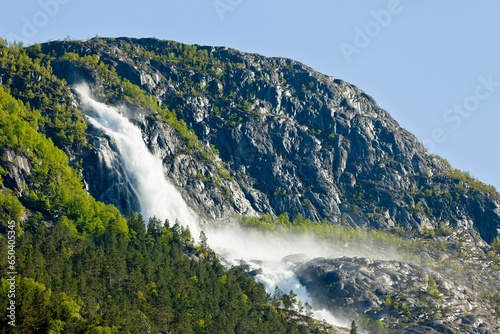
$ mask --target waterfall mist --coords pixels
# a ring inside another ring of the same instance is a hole
[[[292,289],[299,299],[313,306],[313,317],[344,327],[350,326],[347,319],[335,316],[326,310],[318,309],[305,288],[291,269],[298,263],[318,257],[342,257],[341,248],[319,242],[312,235],[272,235],[253,230],[243,229],[236,224],[230,224],[219,228],[205,230],[210,247],[218,254],[227,265],[239,265],[242,260],[259,273],[254,277],[263,284],[268,292],[272,293],[276,286],[286,294]],[[144,220],[154,216],[162,220],[168,219],[173,223],[176,219],[191,230],[193,237],[197,238],[201,230],[200,221],[186,203],[175,187],[166,179],[161,160],[152,154],[145,143],[140,129],[132,123],[116,108],[97,101],[93,98],[87,85],[82,84],[74,88],[85,109],[88,123],[101,131],[113,141],[125,166],[126,178],[136,193]],[[117,160],[113,153],[99,152],[110,167]]]
[[[151,154],[143,139],[140,129],[133,124],[115,108],[95,100],[91,97],[89,87],[85,85],[80,85],[75,88],[85,107],[89,109],[87,118],[90,125],[100,130],[113,140],[125,165],[127,177],[138,198],[142,214],[145,219],[155,216],[163,221],[167,219],[173,224],[176,219],[189,227],[193,235],[197,237],[201,231],[195,215],[189,208],[178,191],[164,176],[162,161],[158,158]],[[112,164],[113,157],[105,152],[100,152],[105,155],[106,164]]]

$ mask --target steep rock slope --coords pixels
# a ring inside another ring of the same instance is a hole
[[[294,271],[321,306],[355,319],[368,315],[367,326],[390,323],[392,332],[494,332],[500,328],[494,309],[498,307],[499,294],[498,257],[487,244],[498,239],[500,218],[499,195],[494,189],[452,168],[441,158],[429,155],[415,137],[403,129],[365,93],[344,81],[325,76],[302,64],[289,60],[242,53],[232,49],[192,46],[156,40],[119,38],[68,42],[53,42],[28,48],[29,57],[49,62],[51,73],[42,73],[35,67],[26,71],[0,67],[0,81],[11,93],[42,113],[49,120],[37,128],[69,155],[71,165],[83,175],[87,189],[95,198],[116,205],[124,215],[140,209],[132,180],[126,178],[114,141],[95,128],[85,125],[82,104],[72,88],[82,82],[89,83],[96,98],[111,105],[121,106],[123,113],[142,129],[144,140],[152,152],[162,158],[166,174],[194,210],[211,223],[238,215],[286,214],[329,224],[383,229],[410,239],[423,249],[415,255],[423,260],[376,261],[354,258],[312,260],[299,265]],[[30,164],[23,155],[10,150],[6,155],[4,184],[25,202],[25,191],[32,189],[43,201],[42,192],[30,184]],[[434,277],[436,286],[429,283],[429,277]],[[52,219],[60,219],[57,211]]]
[[[382,319],[390,324],[390,333],[408,333],[412,326],[397,324],[404,323],[419,322],[419,333],[444,332],[488,333],[496,327],[495,323],[490,323],[491,305],[482,301],[467,285],[457,284],[433,270],[410,263],[395,261],[383,261],[360,258],[344,258],[330,259],[319,258],[298,265],[295,269],[301,281],[321,304],[348,318],[359,318],[361,313],[369,319]],[[481,277],[477,276],[476,281],[481,281]],[[376,323],[370,324],[376,328]]]
[[[115,68],[118,75],[141,87],[185,122],[205,145],[216,148],[231,177],[220,177],[217,172],[183,155],[180,149],[168,148],[176,141],[169,138],[168,129],[158,132],[147,118],[140,120],[152,146],[163,154],[169,177],[184,190],[186,198],[213,218],[225,218],[234,210],[237,214],[248,213],[299,214],[317,221],[325,219],[333,223],[384,228],[399,226],[409,229],[436,228],[439,223],[478,232],[486,242],[491,242],[499,234],[500,220],[499,196],[496,191],[453,169],[442,159],[429,155],[414,136],[402,128],[368,96],[356,87],[340,80],[325,76],[302,64],[284,58],[267,58],[226,48],[198,47],[150,39],[120,39],[96,39],[90,42],[53,42],[42,46],[44,53],[54,53],[60,57],[69,52],[83,56],[97,56],[102,62]],[[54,72],[72,84],[85,80],[94,84],[97,91],[112,101],[118,97],[95,71],[60,58],[53,62]],[[224,184],[224,193],[217,196],[210,183],[220,189],[220,181]]]

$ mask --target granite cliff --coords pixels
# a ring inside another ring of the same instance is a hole
[[[324,75],[301,63],[286,58],[268,58],[223,47],[194,46],[153,39],[95,39],[87,41],[56,41],[27,48],[30,57],[49,60],[54,77],[61,81],[65,94],[56,97],[51,91],[52,87],[36,85],[44,80],[36,69],[21,76],[6,68],[0,68],[0,82],[16,96],[35,108],[42,108],[48,95],[70,108],[75,124],[82,124],[81,133],[61,132],[56,122],[39,129],[69,156],[71,165],[80,172],[89,193],[98,200],[115,205],[125,215],[139,211],[139,201],[120,163],[108,163],[116,154],[116,144],[96,128],[84,125],[83,106],[73,87],[82,82],[89,84],[95,97],[111,105],[120,106],[129,119],[141,128],[144,140],[151,152],[162,159],[166,176],[179,190],[190,207],[209,224],[221,224],[239,216],[286,215],[303,217],[319,223],[386,231],[423,247],[407,260],[376,260],[359,257],[321,258],[295,263],[292,268],[320,305],[351,319],[364,318],[366,327],[373,331],[410,333],[493,333],[500,330],[498,301],[500,297],[498,249],[494,250],[500,231],[500,196],[495,189],[450,166],[446,160],[428,153],[416,137],[404,129],[366,93],[345,81]],[[7,150],[2,166],[6,170],[5,185],[22,196],[30,180],[30,164],[26,157]],[[37,87],[32,96],[26,93],[27,87]],[[57,114],[56,110],[44,110],[48,114]]]
[[[42,45],[44,53],[54,53],[60,57],[69,51],[80,56],[97,56],[104,64],[114,67],[119,76],[140,87],[170,110],[192,130],[206,148],[215,148],[218,152],[217,160],[223,168],[215,168],[217,163],[201,161],[191,154],[186,154],[185,144],[169,126],[154,121],[154,115],[146,113],[134,116],[143,129],[152,150],[162,155],[169,176],[185,193],[187,199],[208,217],[220,219],[232,214],[288,213],[291,217],[299,214],[317,221],[325,219],[335,224],[389,228],[397,225],[409,230],[434,229],[440,222],[478,234],[488,243],[498,236],[500,225],[500,205],[498,193],[490,187],[484,186],[464,173],[453,170],[443,159],[429,154],[415,136],[404,129],[368,95],[349,83],[323,75],[304,65],[289,59],[264,57],[227,48],[189,46],[152,39],[123,39],[97,40],[93,44],[73,42],[55,42]],[[72,84],[88,80],[107,101],[120,103],[118,94],[113,92],[99,73],[67,60],[54,60],[54,73]],[[98,197],[102,195],[103,189],[90,191]]]

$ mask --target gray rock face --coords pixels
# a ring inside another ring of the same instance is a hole
[[[303,285],[307,286],[310,293],[319,305],[350,319],[358,319],[361,314],[375,320],[381,320],[393,324],[402,323],[391,328],[390,333],[409,333],[413,323],[419,323],[425,327],[432,328],[438,332],[459,333],[475,333],[480,326],[484,332],[494,333],[500,331],[499,323],[488,323],[491,305],[485,304],[478,299],[477,294],[466,286],[455,283],[432,270],[405,262],[373,260],[362,258],[346,258],[332,259],[318,258],[297,266],[294,270]],[[419,333],[428,333],[419,326]],[[464,316],[464,314],[474,314],[474,316]],[[435,332],[430,329],[429,333]]]
[[[210,220],[221,220],[230,218],[235,210],[247,214],[255,214],[251,206],[235,181],[219,179],[217,167],[208,161],[199,159],[192,155],[185,153],[186,145],[173,128],[157,120],[152,114],[130,113],[131,121],[141,128],[144,133],[145,140],[151,152],[163,161],[166,176],[180,191],[190,206],[203,218]],[[99,200],[116,205],[126,216],[133,212],[140,212],[140,206],[135,189],[133,178],[129,177],[113,140],[100,130],[90,126],[89,132],[91,148],[84,151],[83,165],[84,177],[88,185],[88,191]],[[228,192],[232,194],[233,202],[228,202],[227,197]],[[129,106],[130,110],[135,107]]]
[[[263,57],[226,48],[194,47],[151,39],[120,38],[85,42],[53,42],[42,45],[43,52],[55,55],[53,71],[69,83],[88,82],[97,96],[111,104],[124,104],[124,86],[110,87],[97,71],[58,57],[69,51],[85,56],[96,54],[103,63],[113,66],[119,76],[140,87],[171,111],[195,133],[204,147],[217,149],[216,158],[208,159],[188,144],[181,134],[155,111],[127,102],[131,120],[141,128],[144,139],[150,150],[163,161],[165,174],[195,211],[210,222],[228,219],[237,214],[260,215],[264,213],[298,215],[327,223],[408,231],[419,230],[430,234],[434,230],[448,246],[449,253],[422,250],[420,257],[437,265],[446,263],[478,269],[464,277],[453,277],[461,268],[451,270],[396,261],[371,260],[362,258],[318,259],[306,262],[299,257],[287,258],[287,262],[296,263],[295,272],[321,306],[354,320],[365,315],[375,326],[382,319],[392,327],[382,330],[392,333],[500,333],[500,325],[484,292],[489,285],[496,292],[500,291],[497,263],[488,246],[500,234],[500,197],[498,193],[464,174],[454,170],[442,159],[430,155],[412,134],[403,129],[365,93],[349,83],[323,75],[304,65],[288,59]],[[98,199],[115,205],[125,214],[140,210],[133,186],[116,153],[115,143],[97,130],[89,127],[88,135],[90,146],[81,152],[69,152],[72,157],[83,159],[83,173],[89,192]],[[8,173],[14,189],[22,190],[22,184],[29,180],[30,167],[24,158],[9,154]],[[422,234],[415,233],[413,237],[420,240]],[[453,233],[444,233],[450,226]]]
[[[174,183],[181,187],[188,201],[196,204],[212,217],[225,218],[235,213],[287,213],[293,217],[298,214],[316,220],[326,219],[333,223],[388,228],[397,225],[410,229],[435,228],[440,220],[454,226],[477,231],[485,241],[491,242],[500,231],[499,193],[488,193],[476,188],[470,180],[457,177],[443,161],[430,155],[412,134],[403,129],[365,93],[344,81],[325,76],[302,64],[288,59],[263,57],[226,48],[196,47],[196,56],[189,55],[181,44],[150,39],[133,39],[121,38],[95,44],[56,42],[44,45],[44,52],[75,52],[81,55],[97,54],[102,61],[113,66],[118,74],[152,94],[165,106],[177,113],[206,145],[213,145],[220,153],[220,158],[236,182],[224,182],[226,197],[191,178],[195,175],[214,176],[214,171],[181,152],[168,125],[158,125],[166,140],[158,141],[159,133],[148,129],[155,126],[151,120],[141,125],[158,153],[163,155],[166,169]],[[86,80],[94,84],[96,92],[106,93],[99,76],[65,61],[53,64],[57,73],[71,83]]]
[[[26,186],[29,184],[29,177],[31,174],[31,164],[29,160],[26,156],[17,154],[17,153],[11,150],[7,150],[5,155],[7,159],[5,171],[6,169],[7,174],[5,178],[5,182],[6,186],[17,191],[19,196],[22,196]]]
[[[126,216],[133,212],[140,212],[139,202],[135,192],[133,182],[128,176],[123,163],[117,151],[115,143],[103,133],[94,129],[91,130],[92,136],[91,140],[92,148],[85,151],[85,157],[83,160],[83,175],[87,185],[87,190],[97,199],[106,203],[111,203],[121,210]]]
[[[224,220],[232,217],[235,211],[246,214],[256,214],[237,183],[231,180],[220,178],[218,169],[212,162],[197,158],[190,154],[184,153],[186,147],[175,130],[166,124],[159,123],[149,116],[141,120],[136,120],[146,135],[149,148],[154,154],[162,159],[166,175],[181,192],[190,206],[195,209],[201,216],[210,220]],[[228,200],[228,194],[232,195],[231,200]]]

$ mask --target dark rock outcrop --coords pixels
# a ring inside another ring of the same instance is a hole
[[[232,179],[223,179],[224,193],[207,187],[207,183],[194,181],[192,175],[205,175],[207,179],[217,178],[217,172],[186,155],[177,147],[172,150],[172,130],[165,124],[161,130],[168,138],[158,142],[159,132],[146,130],[154,124],[146,122],[141,125],[158,152],[163,152],[166,169],[171,180],[182,189],[187,201],[200,207],[213,218],[226,218],[234,213],[287,213],[293,217],[297,214],[316,220],[326,219],[335,224],[389,228],[398,225],[408,229],[434,228],[441,222],[479,234],[489,243],[498,235],[500,227],[500,201],[498,193],[479,190],[470,179],[456,176],[445,162],[429,154],[413,135],[403,129],[365,93],[344,81],[323,75],[300,63],[284,58],[269,58],[225,48],[189,46],[152,39],[94,39],[88,42],[53,42],[42,45],[44,52],[62,55],[68,51],[81,55],[96,55],[105,63],[113,66],[119,75],[149,92],[187,123],[204,144],[215,146]],[[54,61],[55,73],[72,83],[82,80],[90,80],[98,94],[109,95],[98,76],[65,61]]]
[[[480,327],[486,332],[492,333],[500,331],[498,323],[488,323],[492,306],[481,301],[475,292],[466,286],[454,283],[437,272],[424,267],[398,261],[385,261],[362,258],[346,258],[332,259],[318,258],[299,265],[294,269],[302,284],[308,287],[308,290],[320,307],[324,307],[347,318],[356,319],[362,315],[374,320],[381,320],[394,324],[390,329],[390,333],[409,333],[413,323],[420,323],[417,333],[472,333]],[[433,328],[425,332],[422,327]],[[474,314],[474,316],[464,316],[464,314]]]
[[[423,235],[438,235],[449,253],[423,249],[419,255],[428,263],[416,265],[411,262],[373,260],[361,258],[319,259],[308,261],[297,256],[286,259],[319,305],[352,319],[365,315],[369,324],[376,326],[381,319],[390,324],[389,333],[495,333],[500,329],[487,288],[500,292],[496,259],[488,245],[500,234],[500,196],[495,190],[452,168],[445,160],[429,154],[413,135],[402,128],[364,92],[344,81],[323,75],[304,65],[288,59],[263,57],[226,48],[190,46],[153,39],[95,39],[85,42],[50,42],[42,45],[43,54],[51,54],[53,72],[71,85],[84,81],[90,84],[93,94],[106,103],[126,106],[132,122],[141,128],[145,142],[153,153],[162,159],[165,173],[194,211],[212,223],[230,218],[237,214],[260,215],[264,213],[298,215],[327,223],[407,232],[404,236],[420,242]],[[64,147],[72,161],[82,161],[82,172],[89,192],[98,199],[115,205],[125,214],[139,210],[139,203],[134,190],[134,181],[128,178],[113,141],[90,125],[87,131],[88,145],[80,150],[73,147]],[[6,185],[22,194],[24,185],[30,183],[30,165],[24,157],[8,151]],[[158,110],[144,105],[125,93],[125,80],[140,87],[174,115],[170,123]],[[111,85],[99,70],[64,55],[70,52],[91,57],[116,70],[115,82]],[[449,258],[452,265],[478,269],[468,271],[465,277],[447,275],[449,268],[436,268]],[[194,146],[179,129],[179,124],[185,124],[199,140]],[[73,105],[82,109],[77,97],[72,96]],[[9,82],[8,73],[2,73],[2,82]]]
[[[5,184],[8,188],[16,190],[18,195],[22,196],[26,187],[30,184],[31,166],[31,162],[26,156],[18,154],[12,150],[7,150],[5,153],[6,159],[6,163],[5,170],[7,174],[5,178]]]

